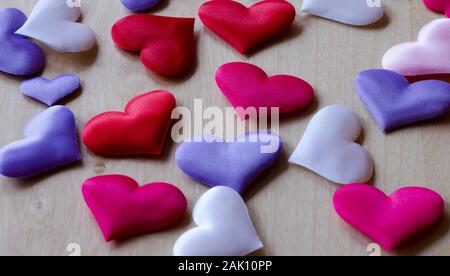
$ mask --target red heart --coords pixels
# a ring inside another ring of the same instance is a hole
[[[136,181],[126,176],[116,175],[110,175],[91,178],[84,182],[82,189],[84,199],[94,216],[101,229],[106,241],[121,239],[130,236],[161,230],[171,226],[178,222],[185,216],[187,208],[187,201],[183,193],[176,187],[172,185],[164,183],[153,183],[140,187]]]
[[[141,59],[144,65],[149,69],[163,76],[174,77],[182,75],[189,71],[192,68],[195,58],[194,26],[195,18],[179,18],[167,17],[144,14],[139,14],[126,17],[116,22],[112,29],[112,37],[117,46],[128,51],[141,51]]]
[[[202,5],[199,10],[199,15],[203,23],[210,29],[221,37],[239,51],[244,54],[257,45],[283,32],[291,25],[295,18],[296,13],[295,9],[289,2],[282,0],[270,0],[262,1],[248,8],[238,2],[227,0],[213,0]]]
[[[92,151],[100,155],[111,156],[141,154],[161,154],[164,144],[165,138],[171,123],[171,114],[176,105],[176,101],[173,95],[165,91],[156,91],[143,94],[134,98],[126,105],[124,113],[118,112],[108,112],[100,114],[91,119],[85,126],[83,130],[83,143]]]
[[[448,17],[450,17],[450,0],[423,0],[423,1],[427,7],[431,10],[439,13],[443,13]]]

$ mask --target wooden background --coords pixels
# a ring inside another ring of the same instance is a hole
[[[450,203],[450,116],[384,135],[377,128],[353,90],[353,79],[360,70],[380,68],[382,54],[394,44],[415,39],[420,28],[426,23],[440,16],[425,9],[420,0],[385,0],[386,18],[372,27],[352,27],[315,17],[298,14],[295,24],[289,33],[247,56],[242,56],[209,31],[197,19],[196,30],[198,41],[198,62],[192,73],[183,79],[169,80],[156,76],[145,69],[137,56],[117,49],[110,38],[110,29],[114,22],[128,14],[117,0],[82,0],[83,22],[93,28],[98,37],[98,47],[90,52],[78,54],[60,54],[46,49],[48,64],[42,76],[53,77],[62,73],[75,73],[80,75],[83,87],[79,94],[63,102],[76,113],[79,130],[94,115],[104,111],[121,110],[129,99],[143,92],[159,89],[169,90],[176,96],[179,105],[192,107],[195,98],[202,98],[207,106],[227,107],[228,103],[215,84],[214,77],[215,70],[224,63],[235,61],[247,61],[262,67],[270,74],[290,74],[302,77],[314,86],[319,99],[306,111],[282,118],[281,134],[286,144],[285,154],[275,166],[255,183],[245,197],[256,228],[266,247],[255,255],[368,255],[366,248],[371,241],[341,221],[334,213],[331,198],[337,186],[306,170],[287,163],[288,156],[295,148],[313,114],[326,105],[337,103],[349,106],[362,117],[365,130],[361,142],[372,153],[376,166],[376,173],[372,183],[388,193],[402,186],[420,185],[439,191]],[[191,210],[197,199],[208,189],[184,176],[174,163],[174,156],[177,145],[168,145],[163,156],[120,159],[108,159],[93,155],[83,146],[83,161],[33,179],[19,181],[5,178],[0,178],[0,255],[68,255],[66,248],[69,243],[79,243],[82,255],[171,255],[174,242],[181,233],[194,226],[189,215],[181,225],[164,232],[146,235],[120,242],[105,243],[90,213],[82,200],[80,186],[85,179],[96,175],[117,173],[129,175],[142,184],[157,181],[173,183],[182,189],[188,197]],[[44,106],[23,96],[19,91],[20,79],[0,73],[0,105],[1,125],[0,146],[21,138],[27,121],[34,115],[44,110]],[[392,254],[399,255],[450,255],[449,213],[445,218],[430,230],[409,241]],[[168,16],[196,17],[201,0],[166,0],[151,13]],[[37,0],[0,0],[0,8],[15,7],[29,14]],[[292,0],[299,11],[302,1]],[[259,1],[241,1],[248,4]]]

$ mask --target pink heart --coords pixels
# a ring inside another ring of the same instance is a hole
[[[183,193],[176,187],[172,185],[164,183],[153,183],[140,187],[136,181],[126,176],[118,175],[109,175],[105,176],[94,177],[85,181],[82,187],[82,193],[87,204],[97,221],[100,227],[106,241],[118,240],[126,237],[164,229],[170,227],[178,222],[185,216],[187,208],[187,201]]]
[[[278,107],[280,113],[285,113],[300,109],[308,105],[313,99],[315,95],[314,90],[308,83],[301,79],[296,77],[285,75],[281,75],[270,77],[260,68],[251,64],[239,62],[225,64],[220,67],[216,73],[216,81],[219,87],[235,108],[240,118],[244,120],[248,117],[253,117],[246,114],[245,109],[255,107],[259,116],[259,108],[267,107],[270,114],[270,108]]]
[[[334,196],[334,204],[336,211],[344,220],[376,242],[380,244],[385,250],[390,251],[402,242],[416,233],[426,228],[435,222],[443,215],[444,207],[444,201],[442,197],[435,192],[425,188],[417,187],[408,187],[400,189],[393,193],[390,197],[386,196],[383,192],[367,184],[353,184],[344,186],[337,190]]]

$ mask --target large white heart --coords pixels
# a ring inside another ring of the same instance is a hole
[[[33,38],[43,43],[49,47],[59,52],[81,52],[89,50],[95,45],[96,41],[94,32],[88,27],[80,23],[75,22],[81,15],[80,7],[73,5],[69,5],[70,1],[64,0],[40,0],[34,8],[26,23],[15,33]]]
[[[176,242],[174,246],[174,256],[244,256],[262,248],[263,245],[258,236],[251,221],[247,208],[243,200],[239,194],[229,187],[220,186],[211,189],[200,198],[195,207],[193,215],[194,220],[198,227],[183,234]]]
[[[310,122],[300,143],[290,158],[289,162],[302,166],[316,173],[333,182],[340,184],[361,183],[365,183],[370,180],[373,174],[373,160],[367,151],[358,144],[354,142],[360,135],[362,129],[361,122],[357,114],[350,109],[346,107],[338,105],[331,105],[319,111]]]
[[[380,0],[305,0],[302,7],[302,12],[305,12],[346,24],[353,25],[368,25],[374,23],[382,18],[384,14],[384,8]]]

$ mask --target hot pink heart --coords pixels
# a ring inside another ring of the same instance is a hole
[[[272,107],[278,107],[280,113],[286,113],[303,108],[309,104],[313,99],[315,95],[314,90],[308,83],[301,79],[293,76],[281,75],[270,77],[260,68],[251,64],[239,62],[225,64],[220,67],[216,73],[216,81],[219,87],[235,108],[240,118],[243,120],[250,116],[244,110],[248,108],[255,108],[259,116],[259,108],[268,108],[269,114]]]
[[[435,12],[442,13],[446,14],[447,17],[450,17],[450,0],[423,0],[424,4],[431,10]]]
[[[390,197],[386,196],[383,192],[369,185],[363,184],[353,184],[344,186],[337,190],[334,196],[334,206],[337,212],[344,220],[370,238],[378,243],[387,251],[391,251],[403,241],[420,231],[435,223],[443,215],[444,207],[444,201],[442,197],[435,192],[425,188],[417,187],[409,187],[400,189],[393,193]]]
[[[97,221],[106,241],[118,240],[126,237],[164,229],[177,223],[185,216],[187,208],[187,201],[183,193],[176,187],[172,185],[164,183],[153,183],[140,187],[136,181],[126,176],[118,175],[109,175],[105,176],[94,177],[85,181],[82,187],[82,193],[87,204]]]

